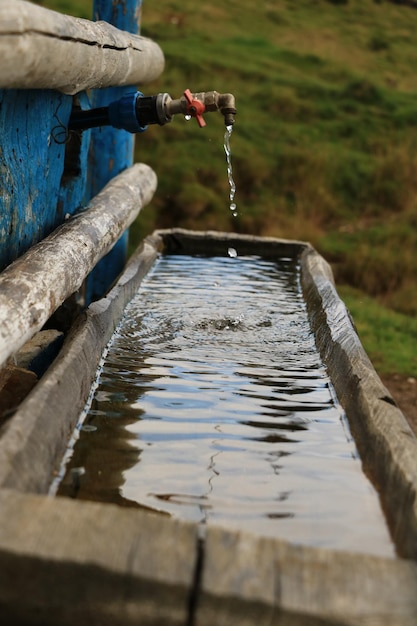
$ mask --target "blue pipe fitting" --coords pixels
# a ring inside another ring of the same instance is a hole
[[[148,125],[142,126],[137,119],[136,106],[138,98],[142,98],[143,94],[138,91],[127,94],[120,99],[111,103],[108,108],[108,115],[110,123],[114,128],[123,129],[131,133],[137,133],[144,132],[148,127]]]

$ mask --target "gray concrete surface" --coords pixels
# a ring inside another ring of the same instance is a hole
[[[316,343],[336,391],[339,400],[346,412],[364,468],[379,492],[395,543],[400,554],[409,558],[417,559],[417,440],[407,421],[377,374],[363,348],[346,307],[337,294],[329,266],[324,259],[313,250],[306,250],[302,256],[302,282],[311,325],[316,338]]]
[[[0,433],[0,613],[5,624],[41,625],[64,624],[112,625],[257,626],[317,626],[321,625],[410,626],[417,624],[416,503],[417,467],[417,442],[405,419],[376,374],[361,345],[343,302],[339,299],[328,264],[308,244],[219,233],[191,233],[177,229],[156,233],[144,242],[107,298],[93,304],[72,330],[55,362]],[[302,283],[316,340],[340,400],[347,413],[367,473],[377,486],[401,558],[385,558],[296,545],[211,526],[199,528],[192,524],[137,509],[47,497],[46,492],[88,394],[101,355],[124,308],[161,249],[185,254],[226,253],[229,246],[237,248],[240,254],[259,254],[267,257],[299,255],[302,266]]]
[[[66,339],[56,360],[15,414],[0,430],[0,486],[38,493],[47,493],[54,470],[58,468],[69,439],[87,399],[102,354],[127,303],[136,292],[143,277],[152,265],[158,253],[157,249],[145,242],[131,259],[119,281],[105,298],[92,304],[86,312],[80,316]]]
[[[190,591],[194,584],[196,530],[189,524],[179,523],[167,517],[113,506],[42,497],[3,489],[0,493],[0,607],[1,623],[7,626],[22,624],[45,626],[71,626],[75,624],[97,626],[136,626],[140,624],[178,626],[186,624]]]

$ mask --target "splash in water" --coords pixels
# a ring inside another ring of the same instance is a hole
[[[234,200],[236,191],[236,186],[233,177],[231,158],[231,151],[230,140],[233,128],[233,125],[228,125],[225,132],[224,139],[224,148],[226,156],[227,166],[227,170],[229,185],[230,186],[229,201],[230,202],[229,207],[234,217],[238,217],[237,206]]]

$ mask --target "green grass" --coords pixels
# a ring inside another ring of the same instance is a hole
[[[92,11],[92,1],[86,0],[30,0],[35,3],[60,12],[66,14],[84,18],[87,19],[91,19]]]
[[[204,130],[178,116],[169,126],[151,128],[137,138],[136,159],[149,163],[158,174],[159,187],[151,206],[145,209],[131,231],[133,243],[156,227],[179,226],[202,229],[209,228],[309,240],[332,264],[338,285],[361,290],[346,292],[357,305],[351,307],[359,327],[373,317],[372,307],[388,313],[386,318],[375,317],[379,335],[377,349],[369,333],[363,337],[364,346],[381,368],[403,371],[402,345],[412,345],[415,338],[410,329],[417,310],[416,256],[417,240],[417,48],[415,41],[417,10],[394,2],[369,0],[285,0],[257,3],[252,0],[213,1],[199,4],[188,0],[159,0],[158,4],[145,0],[142,12],[142,33],[156,40],[164,51],[167,66],[162,76],[151,85],[139,86],[147,94],[167,91],[176,98],[188,87],[193,91],[215,90],[235,93],[238,113],[232,140],[232,157],[239,217],[234,220],[228,208],[228,186],[223,148],[223,123],[219,114],[208,114]],[[44,0],[44,5],[88,17],[88,1]],[[401,326],[405,334],[388,345],[380,337]],[[355,295],[364,292],[374,300]]]
[[[388,308],[382,306],[372,298],[352,287],[339,287],[338,290],[341,297],[347,306],[354,320],[361,341],[373,364],[381,375],[394,373],[407,376],[417,377],[417,354],[415,348],[417,341],[417,319],[395,312]]]

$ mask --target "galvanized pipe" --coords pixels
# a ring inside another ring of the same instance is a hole
[[[0,367],[27,341],[42,327],[52,314],[68,297],[79,289],[86,277],[105,254],[109,252],[122,234],[136,218],[142,207],[149,203],[156,189],[157,179],[152,169],[144,164],[136,164],[116,177],[96,196],[92,199],[86,210],[68,221],[14,262],[0,276]]]

